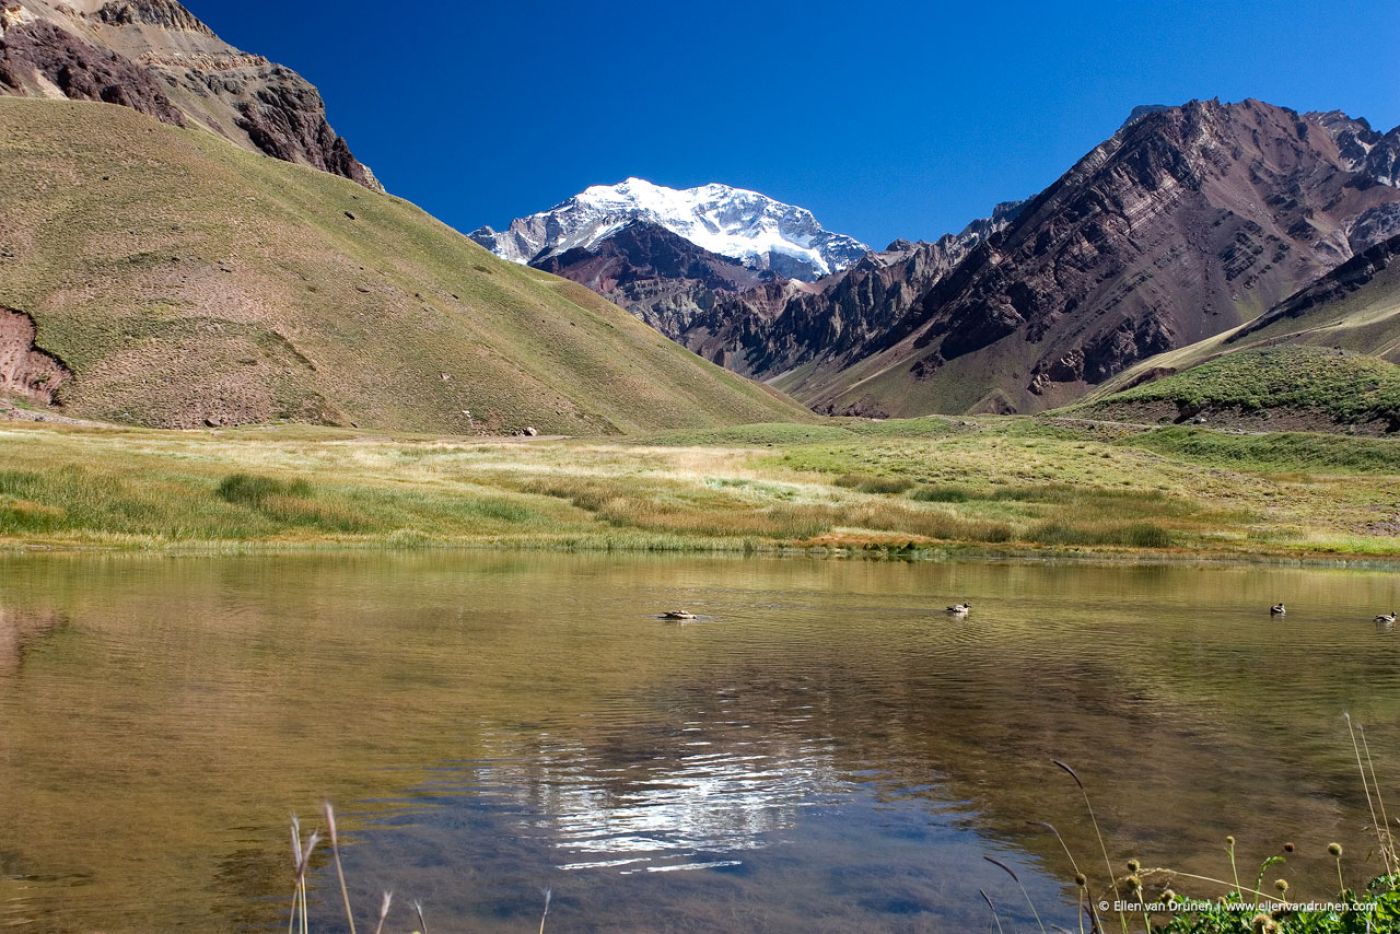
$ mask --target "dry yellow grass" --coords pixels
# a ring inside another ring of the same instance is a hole
[[[122,423],[174,427],[292,421],[471,434],[508,432],[530,426],[543,432],[598,435],[767,420],[810,420],[810,414],[787,398],[705,362],[579,285],[500,260],[405,201],[371,192],[341,178],[239,150],[211,134],[161,125],[129,109],[106,105],[5,98],[0,103],[0,303],[28,314],[38,323],[38,343],[76,371],[59,393],[68,415]]]
[[[0,428],[0,541],[13,546],[163,549],[474,546],[703,550],[806,548],[891,551],[960,547],[1021,551],[1265,555],[1400,556],[1394,472],[1374,468],[1383,440],[1325,439],[1330,460],[1340,460],[1337,444],[1360,464],[1298,469],[1321,436],[1277,436],[1250,460],[1228,446],[1265,441],[1204,432],[1182,440],[1162,433],[1074,429],[1044,419],[992,419],[756,426],[719,432],[656,435],[630,442],[490,439],[378,434],[300,427],[191,432],[14,424]]]

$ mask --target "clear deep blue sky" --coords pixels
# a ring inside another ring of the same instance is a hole
[[[720,180],[810,208],[828,228],[850,233],[878,247],[897,237],[932,238],[986,213],[996,201],[1027,196],[1048,184],[1118,126],[1136,104],[1253,97],[1302,110],[1341,109],[1386,130],[1400,123],[1400,8],[1393,0],[1271,0],[1067,2],[857,2],[830,0],[729,2],[541,0],[374,2],[361,0],[184,0],[228,41],[298,69],[323,90],[332,123],[390,188],[463,231],[546,208],[587,186],[635,175],[678,188]]]

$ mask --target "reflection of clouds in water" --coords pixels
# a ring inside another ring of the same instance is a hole
[[[558,743],[545,736],[534,756],[478,766],[474,777],[482,789],[516,801],[538,816],[526,833],[544,832],[566,855],[560,869],[615,868],[622,873],[739,866],[741,853],[768,845],[777,833],[793,827],[799,809],[814,806],[837,792],[840,783],[828,743],[776,738],[766,741],[723,738],[715,729],[742,737],[747,724],[686,724],[679,732],[661,736],[629,736],[626,743],[638,751],[630,757],[576,743]]]

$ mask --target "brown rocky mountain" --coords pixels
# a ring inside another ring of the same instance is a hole
[[[327,123],[324,104],[315,87],[291,70],[228,45],[176,0],[0,0],[0,94],[100,101],[127,106],[172,125],[203,127],[245,148],[347,177],[373,189],[379,187],[371,171],[356,159],[345,142]]]
[[[1031,202],[1002,205],[992,217],[935,243],[897,242],[835,275],[810,283],[770,280],[743,290],[741,275],[668,281],[660,267],[643,257],[634,275],[623,268],[637,257],[634,244],[595,247],[555,258],[547,268],[606,294],[704,357],[744,374],[770,381],[822,412],[880,415],[975,411],[1032,412],[1067,403],[1146,357],[1216,335],[1250,320],[1364,249],[1400,231],[1400,128],[1383,134],[1341,112],[1303,114],[1250,99],[1233,105],[1214,101],[1137,108],[1120,129]]]
[[[1262,339],[1277,340],[1284,334],[1292,341],[1324,343],[1382,356],[1393,362],[1400,361],[1400,285],[1400,233],[1367,249],[1224,339],[1222,346],[1233,349]]]
[[[1247,324],[1200,342],[1152,358],[1121,373],[1067,410],[1113,421],[1175,423],[1203,420],[1212,426],[1274,431],[1333,431],[1381,435],[1400,433],[1400,409],[1394,389],[1400,376],[1400,240],[1400,233],[1358,254]]]
[[[1195,367],[1230,354],[1291,346],[1324,348],[1384,359],[1400,365],[1400,233],[1358,254],[1246,324],[1203,341],[1149,359],[1117,375],[1090,394],[1086,401],[1093,403],[1104,401],[1110,396]]]
[[[533,262],[532,266],[576,281],[626,309],[667,336],[682,342],[697,318],[706,314],[725,295],[741,293],[778,279],[772,272],[751,269],[734,260],[712,253],[659,225],[639,220],[622,228],[590,249],[577,248]]]
[[[1144,113],[1129,122],[1022,209],[1012,223],[977,247],[952,273],[940,278],[890,330],[865,343],[850,354],[860,362],[843,370],[776,380],[820,411],[894,415],[968,411],[1033,412],[1068,402],[1145,357],[1208,338],[1250,320],[1354,255],[1400,230],[1400,191],[1394,178],[1400,131],[1378,134],[1364,122],[1336,113],[1307,115],[1249,99],[1236,105],[1206,100]]]
[[[883,251],[869,253],[849,269],[812,284],[771,285],[726,298],[708,316],[697,319],[682,341],[709,359],[760,379],[783,376],[788,390],[801,398],[803,382],[810,374],[839,371],[861,359],[864,347],[896,327],[920,296],[960,264],[977,245],[1016,216],[1020,202],[999,204],[991,217],[974,221],[956,235],[946,235],[933,242],[896,241]]]
[[[531,264],[580,283],[624,307],[654,327],[708,359],[748,376],[764,379],[798,368],[820,365],[836,370],[853,362],[852,352],[888,331],[932,284],[952,269],[982,240],[1014,218],[1020,203],[1000,204],[991,218],[975,221],[957,235],[948,235],[933,243],[897,241],[883,251],[868,253],[850,268],[812,283],[785,279],[704,250],[675,233],[647,223],[632,224],[587,249],[576,249]]]

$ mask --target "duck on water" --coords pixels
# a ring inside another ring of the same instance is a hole
[[[969,615],[972,606],[969,602],[965,602],[946,607],[945,613],[953,616],[962,617]]]

